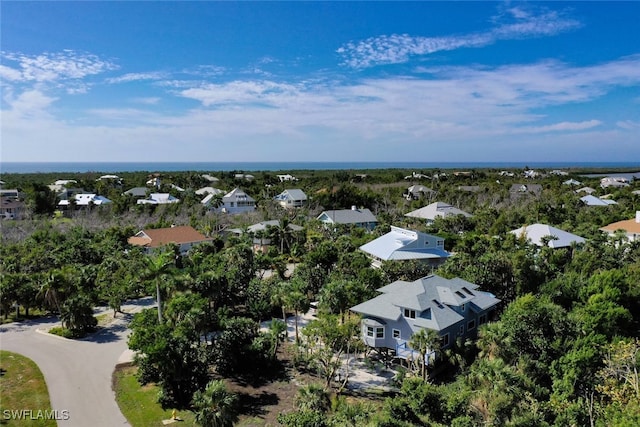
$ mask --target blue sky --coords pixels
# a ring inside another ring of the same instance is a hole
[[[0,10],[1,161],[391,161],[442,162],[481,161],[640,161],[640,2],[168,2],[60,2],[1,1]]]

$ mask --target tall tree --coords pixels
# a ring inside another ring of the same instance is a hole
[[[175,256],[172,250],[166,250],[164,251],[152,254],[145,258],[146,270],[144,273],[143,277],[150,281],[155,286],[156,294],[158,319],[159,323],[163,323],[161,289],[163,282],[167,281],[173,272],[175,265]]]

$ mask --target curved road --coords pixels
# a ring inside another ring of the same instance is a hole
[[[112,389],[112,374],[120,357],[127,349],[127,325],[132,313],[154,305],[154,299],[146,298],[129,302],[122,307],[127,314],[118,314],[118,318],[109,325],[81,340],[70,340],[39,332],[51,328],[59,321],[56,317],[34,321],[15,323],[0,326],[0,349],[21,354],[31,359],[38,365],[44,376],[48,388],[52,409],[60,412],[66,410],[68,414],[68,420],[57,420],[60,427],[112,427],[129,425],[115,401],[115,395]],[[35,410],[47,408],[7,408],[11,409],[31,409]]]

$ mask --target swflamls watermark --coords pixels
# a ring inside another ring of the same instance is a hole
[[[22,409],[18,409],[16,410],[2,410],[2,420],[54,420],[58,421],[71,419],[69,410],[44,410]]]

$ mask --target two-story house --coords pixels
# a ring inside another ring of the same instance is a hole
[[[303,207],[307,201],[307,195],[300,189],[285,189],[283,192],[274,197],[274,200],[281,206],[288,209],[291,208]]]
[[[396,357],[406,359],[410,357],[415,358],[416,354],[409,344],[414,333],[422,329],[430,329],[436,331],[441,338],[441,346],[444,350],[453,343],[457,337],[468,338],[475,338],[479,326],[492,319],[494,311],[500,300],[490,293],[478,290],[478,286],[459,278],[448,279],[435,275],[430,275],[412,282],[397,281],[378,289],[380,295],[353,307],[349,310],[362,315],[361,328],[362,339],[368,347],[391,350]]]
[[[233,190],[222,197],[222,205],[215,208],[225,213],[229,213],[233,214],[236,213],[253,212],[256,208],[256,204],[255,200],[238,187]]]

